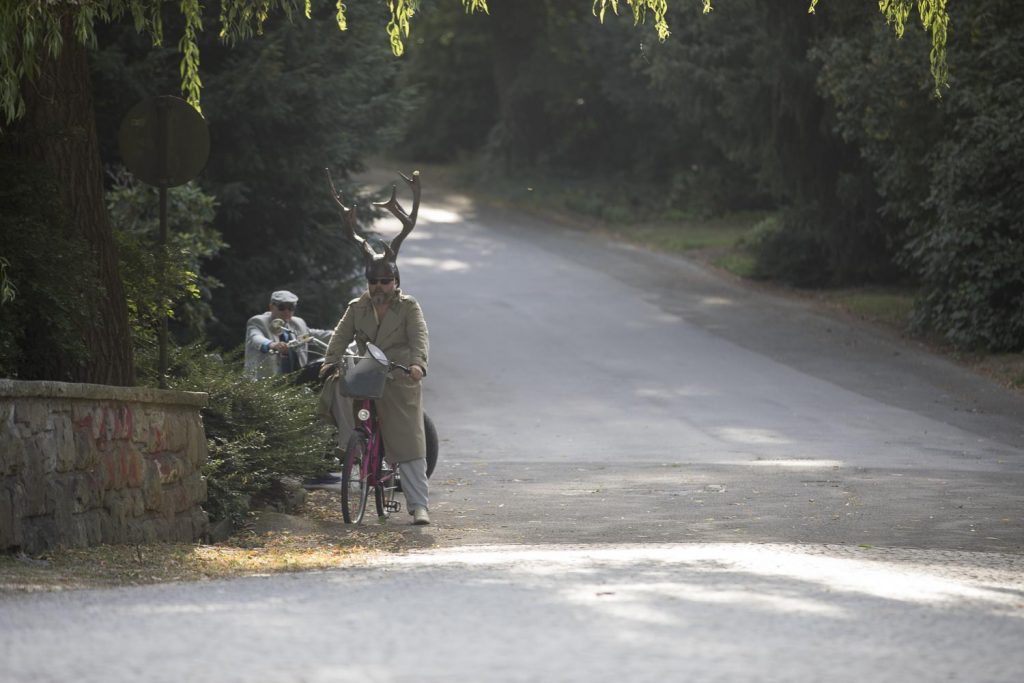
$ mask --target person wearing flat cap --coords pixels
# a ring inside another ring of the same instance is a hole
[[[271,293],[268,311],[250,318],[246,327],[245,354],[245,372],[251,379],[260,379],[284,372],[298,371],[308,363],[308,345],[303,344],[289,348],[288,341],[310,335],[325,342],[330,340],[333,331],[309,328],[303,319],[293,314],[299,300],[295,294],[286,290],[279,290]]]

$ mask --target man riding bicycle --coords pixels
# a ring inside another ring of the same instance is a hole
[[[367,341],[381,349],[389,360],[409,368],[409,374],[394,372],[389,375],[383,397],[376,400],[387,462],[401,465],[402,489],[414,524],[430,524],[426,453],[421,381],[427,374],[429,345],[428,330],[418,301],[400,290],[400,276],[396,261],[401,243],[414,227],[419,204],[419,179],[417,171],[411,179],[403,176],[413,189],[414,202],[411,214],[406,215],[393,194],[389,202],[382,204],[403,222],[402,234],[384,245],[383,253],[376,252],[354,229],[354,210],[344,206],[331,186],[342,213],[342,221],[348,236],[359,244],[363,250],[367,291],[350,303],[334,330],[333,336],[326,352],[321,377],[334,372],[351,341],[355,340],[363,353]],[[340,410],[351,409],[351,403],[338,396],[333,397],[333,413],[341,426]]]
[[[308,353],[305,345],[291,347],[288,342],[308,336],[312,336],[325,342],[329,340],[332,331],[309,328],[303,319],[293,314],[299,300],[295,294],[286,290],[278,290],[271,294],[267,312],[253,316],[247,322],[245,336],[245,373],[253,379],[260,379],[282,373],[297,371],[308,364]]]

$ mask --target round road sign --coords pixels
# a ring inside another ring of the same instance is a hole
[[[209,134],[205,120],[194,108],[182,99],[171,96],[157,96],[145,99],[134,106],[121,122],[118,141],[123,162],[135,176],[150,185],[167,188],[181,185],[196,177],[205,166],[209,153]]]

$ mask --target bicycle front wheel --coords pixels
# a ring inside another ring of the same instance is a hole
[[[385,520],[389,517],[391,512],[397,509],[396,500],[396,494],[398,490],[398,473],[391,467],[382,462],[380,479],[375,489],[375,505],[379,519]]]
[[[341,484],[341,503],[343,516],[345,523],[356,524],[362,522],[370,490],[369,479],[369,467],[363,467],[368,457],[366,437],[362,433],[356,432],[350,437],[346,451]]]

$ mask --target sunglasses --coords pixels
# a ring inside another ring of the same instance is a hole
[[[390,284],[394,282],[394,278],[368,278],[368,283],[372,285],[385,285]]]
[[[282,310],[294,310],[295,305],[291,303],[275,303],[274,305],[277,309]]]

